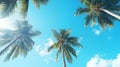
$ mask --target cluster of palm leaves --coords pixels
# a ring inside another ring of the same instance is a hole
[[[63,65],[63,67],[66,67],[65,56],[67,60],[69,63],[72,63],[72,56],[71,55],[75,56],[73,57],[77,57],[77,55],[75,49],[72,47],[82,47],[82,46],[79,42],[78,38],[73,36],[70,36],[71,30],[69,29],[70,30],[66,30],[62,29],[64,30],[60,30],[60,32],[55,31],[57,30],[52,30],[54,36],[56,40],[56,41],[53,45],[48,48],[48,52],[49,51],[52,49],[57,49],[58,50],[56,54],[56,60],[57,60],[59,55],[61,54],[59,53],[62,53]]]
[[[27,13],[29,5],[29,0],[4,0],[0,0],[0,17],[3,18],[9,16],[13,11],[14,13],[15,9],[19,10],[24,19],[23,21],[14,21],[17,23],[15,24],[17,29],[15,30],[0,30],[0,32],[4,33],[4,34],[0,36],[0,47],[1,47],[0,51],[0,55],[3,55],[5,52],[6,56],[5,61],[9,60],[10,58],[14,58],[13,59],[20,55],[25,57],[28,53],[31,49],[32,50],[34,44],[34,40],[33,42],[32,37],[40,35],[40,32],[38,31],[33,31],[32,29],[32,25],[29,24],[28,21],[25,20],[25,18],[27,15]],[[43,5],[47,4],[48,0],[30,0],[31,1],[35,4],[37,8],[40,8],[41,5]]]
[[[14,58],[13,59],[17,57],[19,55],[21,55],[25,57],[30,50],[32,50],[34,44],[34,40],[33,42],[32,37],[40,35],[40,32],[38,31],[33,31],[32,29],[32,25],[29,24],[28,21],[25,20],[25,18],[27,15],[27,13],[29,5],[29,0],[4,0],[0,0],[0,17],[4,18],[5,17],[9,16],[11,13],[15,11],[15,9],[19,10],[24,19],[23,21],[14,21],[17,23],[15,24],[17,29],[15,30],[0,30],[0,32],[5,33],[1,36],[0,37],[0,46],[1,48],[0,55],[3,55],[5,52],[6,56],[5,61],[9,60],[10,58]],[[48,0],[30,0],[31,1],[35,4],[37,8],[40,8],[41,5],[43,5],[47,4]]]
[[[96,22],[97,21],[100,26],[101,26],[104,30],[106,26],[112,27],[113,25],[113,21],[116,20],[120,20],[120,15],[119,17],[120,13],[120,6],[119,2],[120,0],[81,0],[81,2],[85,4],[85,5],[84,9],[83,7],[81,7],[76,11],[75,15],[79,15],[85,13],[86,13],[86,19],[85,26],[87,26],[90,22],[91,21],[92,21],[91,24],[92,27]]]
[[[1,17],[5,17],[12,13],[14,11],[15,11],[16,6],[18,10],[19,9],[21,14],[25,17],[27,14],[28,8],[29,6],[29,0],[0,0],[0,13]],[[33,2],[36,6],[38,8],[42,5],[43,5],[47,4],[48,0],[30,0],[30,1],[34,1]],[[20,7],[17,6],[21,5],[20,6]]]
[[[0,47],[4,47],[3,48],[0,52],[0,56],[1,55],[5,53],[7,54],[5,58],[5,61],[9,60],[10,58],[14,58],[13,59],[17,57],[19,55],[24,56],[25,57],[30,50],[32,50],[34,43],[35,42],[31,39],[32,37],[40,35],[40,32],[38,31],[33,31],[32,29],[32,25],[28,24],[28,22],[26,21],[17,21],[16,28],[18,29],[14,30],[8,30],[0,31],[4,33],[0,38],[1,38],[0,41]]]

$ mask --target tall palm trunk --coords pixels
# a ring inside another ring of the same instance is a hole
[[[65,58],[64,51],[63,47],[64,49],[63,44],[63,42],[61,47],[62,51],[62,55],[63,67],[67,67],[66,66]]]
[[[10,48],[9,47],[13,45],[13,43],[15,43],[18,39],[18,37],[14,40],[3,49],[0,51],[0,55],[1,55],[6,51]]]
[[[101,8],[100,9],[100,10],[116,18],[120,20],[120,16],[114,13],[109,11],[109,10]]]

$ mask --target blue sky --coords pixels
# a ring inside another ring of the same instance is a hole
[[[0,57],[0,66],[3,67],[44,67],[62,67],[62,63],[61,56],[59,58],[58,62],[55,61],[55,55],[56,51],[55,50],[49,53],[45,50],[53,43],[54,43],[54,38],[53,38],[51,30],[53,29],[57,30],[64,29],[72,29],[72,31],[71,35],[79,37],[80,41],[80,42],[84,47],[85,48],[76,49],[76,50],[78,53],[78,58],[74,58],[73,56],[73,62],[72,64],[68,64],[67,62],[67,67],[116,67],[120,66],[120,43],[119,44],[120,36],[120,28],[119,26],[120,24],[117,20],[114,24],[114,27],[110,29],[110,28],[105,29],[107,30],[103,30],[97,25],[91,28],[90,26],[84,27],[85,17],[84,15],[79,16],[75,17],[74,14],[77,8],[81,7],[79,6],[83,6],[78,0],[72,1],[74,0],[50,0],[46,6],[41,6],[41,8],[37,10],[35,7],[32,3],[30,3],[29,8],[27,20],[33,25],[34,29],[41,31],[42,34],[38,37],[34,38],[35,44],[33,50],[30,52],[29,53],[26,58],[20,56],[16,59],[3,63],[4,56]]]

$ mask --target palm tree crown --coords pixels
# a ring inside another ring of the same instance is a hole
[[[53,34],[57,41],[51,46],[48,48],[48,52],[49,51],[54,48],[56,48],[58,50],[56,56],[56,60],[57,60],[59,55],[61,54],[59,53],[62,53],[63,63],[64,67],[66,67],[65,58],[66,56],[67,61],[70,63],[72,63],[72,56],[71,55],[75,56],[76,58],[77,56],[75,49],[73,48],[74,46],[78,47],[82,47],[82,46],[79,42],[77,37],[71,36],[70,35],[71,30],[64,30],[64,29],[60,31],[60,33],[55,30],[52,30]],[[64,58],[64,56],[65,56],[65,57]]]
[[[20,11],[24,18],[25,17],[26,17],[29,5],[29,0],[0,0],[0,15],[1,17],[5,17],[9,15],[10,13],[11,15],[11,11],[12,12],[16,9],[14,8],[18,6],[19,4],[20,6]],[[38,9],[40,6],[40,5],[44,5],[47,4],[48,0],[32,0],[34,4],[35,4]],[[30,0],[30,1],[31,1],[31,0]]]
[[[4,54],[7,50],[7,54],[5,60],[5,61],[9,60],[12,56],[13,60],[15,58],[19,55],[21,55],[25,57],[30,50],[32,50],[34,43],[35,42],[31,39],[32,37],[40,35],[40,32],[38,31],[33,31],[32,29],[32,25],[28,24],[28,22],[26,21],[21,22],[17,23],[17,29],[12,31],[8,30],[4,31],[5,33],[6,34],[2,35],[0,40],[1,40],[0,46],[4,47],[3,48],[0,52],[0,55]]]
[[[120,0],[81,0],[81,2],[82,2],[86,5],[85,8],[82,8],[82,7],[77,10],[75,14],[76,15],[77,15],[81,14],[86,13],[87,16],[86,17],[85,27],[86,26],[91,22],[89,21],[92,21],[91,25],[92,27],[95,23],[97,19],[98,23],[103,29],[107,26],[112,27],[113,25],[113,21],[117,19],[120,20],[120,16],[119,17],[118,15],[120,15],[120,9],[120,5],[118,4]],[[118,17],[118,18],[114,15],[117,14]]]

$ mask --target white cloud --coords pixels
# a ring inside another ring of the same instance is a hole
[[[79,55],[80,51],[80,50],[79,48],[76,52],[77,56]],[[82,35],[79,39],[79,41],[80,43],[83,39]]]
[[[54,42],[53,41],[51,38],[47,39],[47,43],[46,43],[42,45],[35,46],[35,49],[38,54],[45,59],[42,61],[45,62],[47,64],[49,64],[54,61],[54,60],[55,59],[50,56],[52,52],[48,52],[47,50],[49,46],[50,48],[51,44],[52,46]]]
[[[112,67],[120,67],[120,55],[119,53],[116,60],[115,58],[112,62]]]
[[[48,40],[48,43],[45,44],[45,47],[49,47],[55,43],[53,41],[50,37]]]
[[[97,55],[94,57],[90,59],[92,60],[88,61],[87,66],[88,67],[120,67],[120,54],[118,54],[117,58],[110,60],[112,59],[109,60],[103,59],[98,55]]]
[[[101,31],[97,29],[93,29],[93,31],[96,35],[100,35],[101,33]]]
[[[99,55],[97,55],[93,58],[91,58],[91,60],[87,63],[87,67],[108,67],[107,61],[103,59],[101,59]]]
[[[12,24],[9,22],[11,22],[10,19],[6,18],[4,19],[0,19],[0,29],[7,29],[14,30],[14,28]]]
[[[55,59],[49,56],[50,57],[48,57],[43,61],[47,64],[49,64],[53,62],[53,61],[56,62]]]
[[[77,50],[76,52],[77,56],[79,55],[80,51],[81,50]]]
[[[47,51],[48,47],[49,47],[55,42],[51,41],[53,40],[49,38],[48,40],[48,44],[47,42],[43,47],[39,45],[40,46],[36,46],[36,50],[40,56],[45,56],[50,54],[52,53]]]
[[[79,39],[79,41],[80,43],[83,39],[82,35]]]
[[[1,36],[5,33],[2,32],[0,32],[0,36]]]
[[[0,29],[5,29],[12,30],[16,30],[14,23],[16,20],[21,20],[20,16],[18,15],[17,10],[15,13],[10,16],[4,18],[0,18]]]

